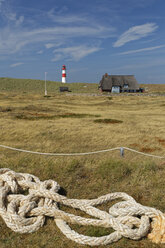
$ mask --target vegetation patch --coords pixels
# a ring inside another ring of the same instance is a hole
[[[131,143],[130,146],[131,147],[135,148],[136,146],[136,148],[139,147],[139,144],[135,143]]]
[[[114,98],[110,97],[107,97],[108,100],[112,100]]]
[[[78,118],[95,117],[100,117],[100,115],[93,115],[87,114],[71,113],[67,113],[55,115],[52,115],[40,113],[20,113],[22,114],[18,114],[15,116],[17,119],[32,120],[38,120],[43,119],[44,121],[44,119],[48,120],[49,119],[66,118]]]
[[[27,106],[20,108],[20,110],[27,111],[32,111],[43,112],[47,112],[50,111],[48,112],[53,111],[49,108],[40,106],[41,105],[27,105]]]
[[[11,112],[12,110],[12,108],[10,107],[0,107],[0,112]]]
[[[46,98],[50,98],[52,96],[47,95],[43,96]]]
[[[157,138],[157,139],[160,145],[161,144],[163,146],[165,146],[165,139]]]
[[[157,150],[161,150],[160,149],[147,147],[143,147],[139,150],[142,152],[147,152],[145,153],[153,152]]]
[[[115,119],[98,119],[93,121],[96,123],[101,123],[110,124],[114,124],[123,123],[123,121]]]
[[[104,227],[99,227],[87,226],[86,228],[85,235],[89,236],[100,237],[108,235],[112,232],[112,229],[102,228]]]
[[[110,161],[108,160],[102,163],[103,162],[101,162],[96,171],[97,175],[98,173],[102,179],[106,179],[112,181],[110,182],[114,182],[128,178],[131,175],[132,171],[132,167],[129,165],[125,165],[127,164],[117,161]]]

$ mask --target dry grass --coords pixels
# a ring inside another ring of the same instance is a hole
[[[165,134],[164,130],[165,116],[165,98],[162,96],[112,96],[110,99],[107,95],[99,96],[78,96],[53,94],[55,95],[47,98],[40,94],[19,94],[8,91],[4,91],[0,96],[0,143],[6,145],[35,151],[48,152],[82,152],[99,150],[121,146],[125,146],[157,155],[165,155]],[[51,178],[57,181],[64,190],[63,191],[68,197],[79,198],[93,198],[110,192],[121,191],[128,193],[133,196],[136,200],[142,204],[155,207],[165,212],[164,180],[165,176],[165,160],[152,159],[129,152],[125,152],[125,157],[121,159],[118,151],[95,155],[91,155],[84,157],[47,157],[20,153],[3,149],[0,149],[0,167],[7,167],[19,172],[24,172],[31,173],[37,176],[42,180]],[[57,228],[53,220],[48,219],[44,227],[35,233],[22,235],[13,232],[6,227],[2,220],[0,220],[0,228],[1,232],[0,247],[19,247],[37,248],[42,247],[49,248],[56,247],[61,248],[66,247],[71,248],[83,247],[65,238]],[[106,247],[132,248],[137,247],[165,247],[165,245],[156,245],[145,239],[138,241],[133,241],[123,238],[117,243]],[[94,235],[98,236],[109,233],[109,230],[91,227],[74,226],[75,230],[88,235]],[[123,122],[114,124],[98,123],[94,122],[97,118],[102,119],[111,119],[120,120]],[[72,213],[76,213],[76,211],[61,207]],[[34,117],[36,118],[17,118],[18,116]]]
[[[165,84],[142,84],[141,87],[145,88],[146,92],[153,93],[158,93],[165,94]]]

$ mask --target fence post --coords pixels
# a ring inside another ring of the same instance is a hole
[[[122,146],[120,149],[120,156],[123,157],[124,157],[124,148]]]

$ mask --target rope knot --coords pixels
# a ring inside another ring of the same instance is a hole
[[[86,245],[95,246],[106,245],[117,241],[123,237],[126,237],[135,240],[137,240],[147,235],[152,226],[152,233],[147,236],[155,243],[161,242],[161,243],[165,242],[165,216],[158,210],[149,207],[143,206],[135,201],[132,197],[125,193],[121,192],[112,193],[90,200],[70,199],[58,193],[60,187],[56,181],[51,180],[41,181],[38,177],[25,173],[17,173],[8,169],[0,169],[0,214],[7,226],[16,232],[25,233],[30,233],[36,231],[43,226],[46,216],[53,217],[56,224],[65,236],[78,243]],[[109,228],[113,228],[114,232],[101,237],[92,237],[83,235],[76,232],[69,227],[68,223],[72,224],[97,226]],[[92,217],[90,218],[83,217],[65,212],[59,209],[61,204],[71,208],[79,209]],[[101,210],[95,207],[104,203],[119,199],[123,200],[110,207],[109,212]],[[151,218],[154,223],[149,223]]]
[[[152,231],[151,232],[148,236],[148,237],[152,242],[157,243],[165,243],[165,214],[161,214],[163,215],[159,215],[153,218],[153,220],[151,224]]]

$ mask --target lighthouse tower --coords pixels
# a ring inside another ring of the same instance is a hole
[[[66,66],[64,64],[62,67],[62,83],[66,83]]]

